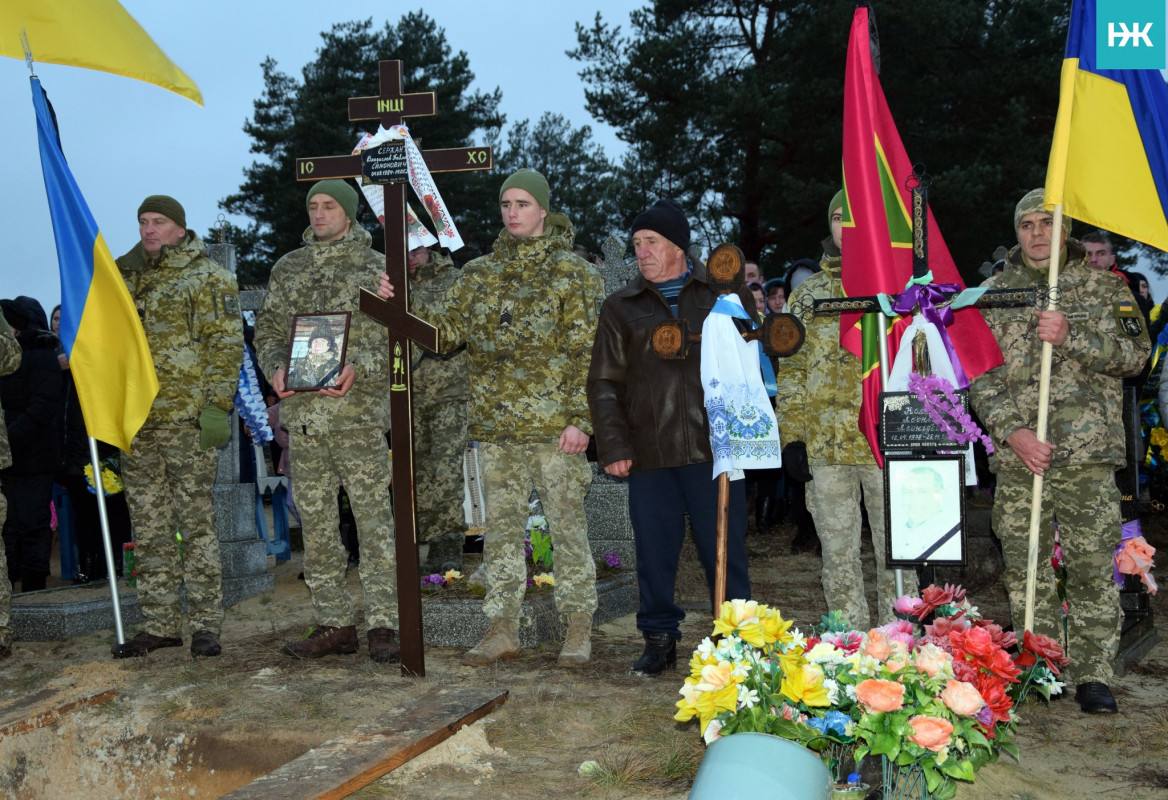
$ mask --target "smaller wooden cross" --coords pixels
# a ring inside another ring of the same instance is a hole
[[[409,343],[414,341],[432,351],[438,351],[438,332],[433,326],[410,313],[407,261],[406,185],[404,172],[398,171],[399,155],[388,151],[383,154],[373,153],[296,159],[296,174],[298,182],[363,176],[383,185],[386,272],[397,292],[388,301],[362,289],[358,309],[387,327],[389,351],[392,366],[390,403],[393,452],[393,485],[402,675],[425,676],[417,550]],[[379,63],[379,96],[349,98],[349,120],[377,120],[385,128],[402,123],[403,118],[435,115],[435,93],[402,94],[400,60]],[[422,151],[430,173],[493,169],[493,154],[490,146]]]

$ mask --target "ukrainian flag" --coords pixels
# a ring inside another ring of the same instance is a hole
[[[1060,101],[1045,188],[1047,206],[1061,205],[1070,217],[1168,251],[1168,221],[1164,212],[1168,205],[1168,86],[1159,70],[1106,70],[1096,67],[1096,0],[1077,0],[1073,3],[1065,57],[1061,75]]]
[[[117,0],[4,0],[0,5],[0,55],[24,60],[26,56],[19,36],[24,32],[35,59],[43,63],[54,63],[110,72],[157,85],[203,105],[201,93],[193,80],[174,64]]]
[[[89,436],[129,451],[131,441],[146,419],[159,388],[153,362],[137,312],[113,258],[72,175],[60,147],[57,128],[38,77],[31,80],[43,174],[52,219],[60,269],[62,302],[59,335],[67,354]]]

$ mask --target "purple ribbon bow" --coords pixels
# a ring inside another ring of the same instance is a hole
[[[962,287],[957,284],[939,284],[931,283],[926,285],[912,284],[903,292],[892,297],[892,310],[899,315],[909,315],[917,305],[926,320],[934,324],[938,330],[951,362],[956,380],[956,388],[963,389],[969,387],[969,381],[964,371],[946,328],[954,322],[954,312],[947,304],[939,308],[934,304],[945,301],[946,295],[962,291]]]

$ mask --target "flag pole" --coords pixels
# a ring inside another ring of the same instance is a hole
[[[1033,631],[1038,562],[1039,536],[1042,507],[1043,476],[1036,473],[1033,478],[1027,566],[1024,631]],[[1044,341],[1042,346],[1036,435],[1039,442],[1045,442],[1047,437],[1052,354],[1053,348],[1050,342]],[[1053,212],[1053,225],[1050,262],[1048,273],[1049,301],[1046,310],[1057,311],[1057,291],[1059,268],[1063,248],[1062,243],[1063,204],[1055,204]]]
[[[96,441],[91,435],[88,439],[89,451],[94,478],[94,485],[97,502],[104,549],[104,555],[107,567],[107,578],[109,582],[117,643],[122,645],[125,641],[117,582],[118,577],[115,567],[105,499],[104,483]]]

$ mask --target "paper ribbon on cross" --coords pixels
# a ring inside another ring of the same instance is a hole
[[[407,203],[406,210],[408,225],[409,249],[431,245],[437,243],[449,250],[461,249],[464,244],[425,163],[424,157],[410,135],[406,125],[395,125],[387,129],[380,125],[376,134],[364,133],[353,150],[353,155],[388,141],[404,141],[410,184],[433,223],[437,232],[437,238],[421,224]],[[384,225],[384,194],[380,186],[367,183],[360,177],[356,177],[366,198],[379,220]]]

